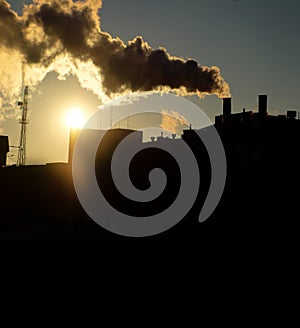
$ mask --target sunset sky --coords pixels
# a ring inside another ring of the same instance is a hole
[[[233,99],[234,111],[240,111],[244,108],[256,111],[258,94],[269,94],[269,110],[271,114],[284,113],[288,108],[300,111],[299,88],[299,70],[300,46],[299,39],[300,23],[299,16],[300,4],[298,0],[281,1],[277,0],[188,0],[184,1],[174,0],[104,0],[102,9],[100,13],[102,30],[122,39],[125,43],[140,35],[154,48],[163,47],[171,54],[185,59],[192,58],[202,65],[219,67],[223,78],[229,83]],[[30,102],[30,117],[28,155],[29,163],[41,163],[67,160],[68,128],[65,123],[65,116],[74,107],[82,108],[87,118],[101,105],[101,101],[92,92],[82,89],[75,77],[71,77],[63,82],[57,80],[53,72],[38,86]],[[221,100],[216,96],[209,96],[202,100],[193,95],[190,99],[203,109],[212,120],[221,110]],[[9,135],[11,145],[18,145],[19,127],[17,120],[7,119],[0,122],[1,134]],[[21,14],[22,0],[8,0],[13,9]]]

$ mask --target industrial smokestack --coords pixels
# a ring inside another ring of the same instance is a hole
[[[262,116],[267,116],[268,112],[268,96],[266,95],[259,95],[259,114]]]
[[[231,115],[232,113],[232,99],[230,98],[223,98],[223,115],[226,117]]]

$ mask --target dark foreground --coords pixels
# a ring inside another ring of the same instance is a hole
[[[54,164],[45,166],[0,169],[1,200],[0,239],[27,240],[64,240],[81,239],[86,240],[118,239],[123,238],[106,231],[91,220],[85,213],[78,201],[73,187],[70,167],[65,164]],[[183,221],[167,232],[151,238],[177,240],[227,237],[248,237],[270,235],[281,236],[298,235],[299,229],[298,223],[299,215],[298,191],[299,181],[298,177],[291,181],[291,174],[286,172],[279,176],[273,175],[271,170],[268,175],[260,173],[258,169],[235,178],[229,177],[224,195],[220,204],[212,217],[206,222],[200,225],[197,221],[197,216],[200,209],[197,205]]]

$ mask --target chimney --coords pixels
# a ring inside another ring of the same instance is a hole
[[[227,117],[231,115],[232,113],[232,102],[231,98],[223,98],[223,116]]]
[[[260,115],[265,117],[266,115],[267,117],[268,111],[268,96],[266,95],[259,95],[259,113]]]

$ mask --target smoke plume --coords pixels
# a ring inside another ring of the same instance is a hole
[[[201,66],[193,60],[185,60],[172,56],[163,48],[155,50],[139,36],[126,44],[121,39],[112,37],[101,30],[99,11],[102,6],[102,0],[83,0],[74,2],[70,0],[35,0],[33,4],[25,6],[23,16],[19,16],[10,7],[7,1],[0,0],[0,104],[17,95],[20,90],[22,65],[26,67],[26,84],[37,85],[49,72],[53,71],[58,73],[59,78],[63,78],[71,74],[76,75],[79,81],[84,88],[91,90],[103,100],[128,92],[141,91],[172,91],[181,95],[196,94],[201,97],[210,94],[215,94],[221,97],[230,95],[229,87],[220,74],[220,68]]]
[[[175,111],[168,112],[167,110],[163,110],[162,113],[162,117],[161,128],[164,130],[168,131],[173,134],[180,135],[182,134],[183,130],[189,128],[190,124],[188,120],[182,115]]]

